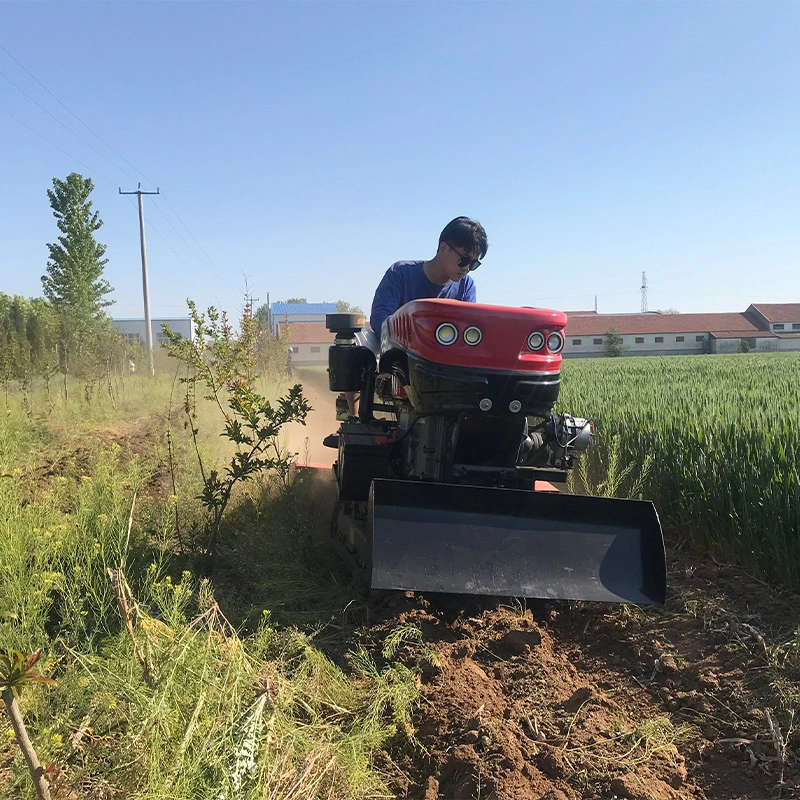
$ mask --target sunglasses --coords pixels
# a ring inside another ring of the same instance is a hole
[[[455,253],[460,257],[458,263],[459,268],[467,268],[471,271],[473,271],[481,265],[481,259],[473,259],[468,256],[461,253],[449,243],[445,242],[446,245]]]

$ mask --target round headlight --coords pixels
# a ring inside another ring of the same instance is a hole
[[[451,323],[442,323],[437,328],[435,332],[436,341],[443,345],[451,345],[458,339],[458,329]]]
[[[480,343],[482,339],[482,333],[480,329],[474,326],[467,328],[464,332],[463,337],[464,341],[467,345],[474,346]]]
[[[529,348],[533,351],[537,351],[541,349],[544,345],[545,341],[543,334],[537,331],[530,334],[527,340],[527,344]]]
[[[564,343],[564,339],[561,333],[557,332],[553,332],[548,336],[547,343],[548,350],[553,353],[559,352],[562,348]]]

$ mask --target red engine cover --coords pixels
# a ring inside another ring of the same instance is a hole
[[[382,344],[382,349],[396,345],[420,358],[436,363],[494,370],[547,373],[559,373],[562,359],[561,350],[551,354],[546,345],[548,336],[555,331],[563,336],[568,317],[563,312],[544,309],[506,307],[464,302],[446,299],[425,299],[409,302],[388,318],[387,324],[390,341]],[[453,344],[444,345],[437,341],[436,330],[443,323],[451,323],[459,332]],[[537,331],[543,335],[545,343],[540,350],[533,352],[527,345],[528,336]],[[465,329],[477,327],[482,335],[480,342],[474,345],[467,344],[464,339]]]

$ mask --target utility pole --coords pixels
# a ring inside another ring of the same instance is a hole
[[[646,274],[643,270],[642,275],[641,296],[641,313],[647,313],[648,309],[647,292],[647,281]]]
[[[151,326],[149,292],[146,253],[146,247],[143,206],[142,196],[146,194],[156,195],[160,193],[158,186],[156,192],[145,192],[141,190],[141,182],[136,191],[124,192],[119,187],[119,194],[127,195],[136,194],[138,198],[139,219],[140,227],[140,238],[142,269],[143,293],[146,342],[149,375],[154,375],[152,330]]]
[[[245,303],[243,311],[243,315],[244,319],[251,319],[253,315],[253,307],[256,302],[258,302],[259,298],[253,297],[247,292],[245,295]]]

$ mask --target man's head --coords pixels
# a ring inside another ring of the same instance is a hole
[[[476,221],[462,216],[454,219],[445,226],[440,235],[437,256],[446,266],[447,276],[450,280],[458,280],[472,270],[476,269],[481,259],[485,257],[488,247],[487,237],[484,228]]]

